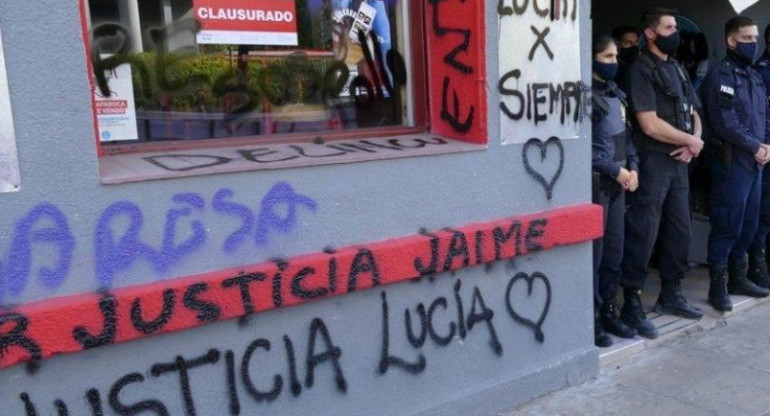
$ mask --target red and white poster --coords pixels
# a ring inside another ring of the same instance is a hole
[[[296,6],[294,0],[193,0],[195,18],[200,24],[200,30],[196,36],[198,44],[231,44],[254,45],[275,45],[294,46],[298,45]]]
[[[118,66],[105,74],[108,80],[109,96],[102,95],[98,88],[94,92],[100,141],[105,142],[132,140],[138,140],[137,122],[131,65],[127,63]],[[102,59],[106,59],[111,55],[102,55]]]

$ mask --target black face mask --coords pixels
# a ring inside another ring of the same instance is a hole
[[[681,41],[681,37],[678,31],[668,36],[663,36],[658,34],[654,42],[661,52],[667,55],[672,55],[676,52]]]
[[[618,57],[621,62],[626,65],[630,65],[635,61],[639,54],[640,48],[637,46],[633,46],[631,47],[621,48]]]
[[[618,63],[604,63],[594,60],[593,63],[593,72],[606,82],[614,80],[618,70]]]
[[[738,42],[735,50],[734,51],[735,53],[745,65],[753,65],[756,59],[756,55],[758,50],[758,44],[755,42],[748,43]]]

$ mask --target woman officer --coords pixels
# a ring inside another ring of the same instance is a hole
[[[593,44],[593,76],[592,145],[593,201],[603,207],[605,236],[594,242],[595,344],[600,347],[608,347],[613,343],[605,331],[623,338],[634,338],[636,331],[622,322],[618,315],[615,299],[621,282],[621,263],[623,256],[625,204],[625,191],[634,192],[638,186],[638,159],[627,120],[627,98],[614,81],[618,68],[618,48],[610,36],[599,36]]]

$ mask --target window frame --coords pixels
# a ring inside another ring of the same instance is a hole
[[[357,138],[371,138],[413,135],[428,133],[431,129],[430,120],[428,70],[429,72],[425,12],[425,5],[423,1],[401,0],[407,3],[408,20],[404,26],[404,31],[408,36],[410,57],[407,61],[411,63],[411,74],[407,73],[408,81],[413,85],[412,92],[413,108],[406,110],[411,112],[414,122],[413,126],[408,125],[361,128],[337,131],[304,132],[298,133],[242,136],[238,137],[177,140],[169,140],[153,142],[138,142],[106,145],[99,139],[99,127],[94,92],[96,88],[93,65],[90,59],[92,52],[90,11],[86,0],[79,0],[81,16],[80,18],[86,55],[87,73],[89,80],[94,128],[94,138],[98,156],[144,153],[193,149],[233,147],[265,144],[300,143],[304,142],[346,140]]]

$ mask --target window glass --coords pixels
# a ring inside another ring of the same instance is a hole
[[[413,125],[413,102],[407,81],[411,60],[408,53],[408,11],[404,0],[87,0],[92,60],[96,85],[95,96],[100,141],[105,145],[174,140],[212,139],[252,136],[263,139],[291,133],[330,133],[353,129]]]

